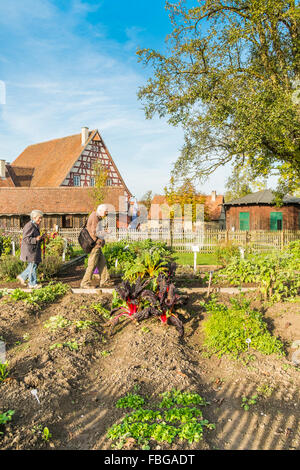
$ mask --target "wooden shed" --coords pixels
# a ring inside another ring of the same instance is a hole
[[[273,231],[282,230],[300,230],[300,198],[289,196],[284,196],[282,206],[276,206],[274,201],[275,197],[273,190],[265,190],[250,194],[240,198],[224,203],[226,222],[226,230],[269,230]]]

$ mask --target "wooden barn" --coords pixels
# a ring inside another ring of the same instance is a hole
[[[28,146],[16,159],[13,163],[9,164],[0,159],[0,228],[22,228],[29,219],[30,212],[34,209],[41,209],[44,213],[42,227],[50,229],[56,226],[63,228],[76,228],[81,226],[84,220],[97,204],[93,196],[95,180],[94,164],[99,161],[107,172],[106,186],[104,190],[104,202],[114,207],[117,215],[127,210],[127,203],[131,195],[98,130],[89,131],[85,126],[79,134],[57,139]]]
[[[282,206],[276,206],[274,200],[274,193],[268,189],[262,191],[256,192],[226,203],[224,203],[226,222],[226,230],[263,230],[267,231],[290,230],[300,230],[300,198],[289,196],[284,197]]]

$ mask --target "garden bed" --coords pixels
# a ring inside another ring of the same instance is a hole
[[[86,265],[70,265],[56,276],[54,284],[45,282],[43,288],[29,292],[19,289],[7,292],[2,288],[21,287],[16,283],[2,283],[0,301],[0,340],[6,344],[7,364],[0,366],[0,449],[162,449],[166,450],[241,449],[298,449],[300,445],[299,412],[299,367],[295,359],[300,341],[300,312],[297,291],[299,284],[292,270],[297,264],[296,256],[269,259],[266,268],[259,259],[245,264],[236,259],[220,274],[228,272],[225,279],[215,272],[212,284],[209,271],[193,273],[190,268],[180,267],[176,271],[170,251],[160,244],[147,241],[130,247],[120,242],[106,247],[105,255],[115,282],[115,290],[108,294],[96,289],[84,292],[78,291]],[[255,291],[240,292],[230,286],[243,276],[246,266],[249,272],[243,279],[243,284],[251,284]],[[226,295],[220,287],[227,284],[231,290]],[[252,282],[259,279],[266,289]],[[100,282],[95,276],[93,287]]]
[[[0,399],[2,410],[15,410],[12,419],[5,427],[5,433],[0,439],[0,449],[112,449],[112,441],[107,438],[107,430],[123,418],[126,410],[116,408],[116,401],[130,393],[137,393],[147,400],[147,407],[153,409],[161,394],[172,388],[197,393],[210,403],[202,409],[204,418],[215,425],[215,429],[204,429],[203,439],[193,443],[176,440],[172,444],[148,442],[152,449],[295,449],[300,447],[299,410],[299,371],[291,362],[291,343],[300,337],[300,324],[299,303],[278,303],[265,309],[264,316],[274,336],[280,336],[286,347],[287,357],[267,356],[251,350],[236,360],[225,357],[207,356],[203,348],[203,332],[201,327],[208,315],[203,308],[204,294],[189,294],[187,305],[178,310],[185,327],[184,339],[180,339],[174,327],[161,324],[156,318],[136,324],[129,320],[122,321],[110,335],[107,320],[90,306],[100,303],[109,308],[111,296],[69,294],[39,310],[19,302],[8,302],[1,298],[0,330],[7,343],[7,358],[10,368],[9,376],[0,386]],[[53,316],[61,316],[68,321],[68,327],[51,329],[45,326]],[[123,439],[122,448],[129,449],[140,448],[133,439]],[[249,397],[258,396],[247,410],[242,406],[244,397]],[[253,308],[262,306],[256,295],[249,293]],[[229,296],[223,295],[218,299],[225,304],[229,302]],[[85,321],[93,322],[86,328],[78,328]],[[43,433],[46,428],[51,432],[51,438]],[[38,403],[32,390],[37,390]]]

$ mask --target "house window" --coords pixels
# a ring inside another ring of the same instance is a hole
[[[95,179],[96,178],[92,177],[90,179],[90,184],[91,186],[95,186]]]
[[[270,215],[270,230],[276,231],[281,230],[282,230],[283,222],[282,212],[271,212]]]
[[[74,177],[74,186],[80,186],[81,184],[80,176],[76,175]]]
[[[110,178],[109,177],[106,181],[106,185],[108,186],[112,186],[112,179]]]
[[[240,212],[239,215],[239,229],[242,230],[249,230],[250,224],[250,216],[249,212]]]
[[[71,215],[63,215],[62,218],[62,228],[72,228],[73,226],[73,216]]]

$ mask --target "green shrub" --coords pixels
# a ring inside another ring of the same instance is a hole
[[[274,353],[280,355],[284,355],[283,345],[280,340],[270,334],[264,321],[261,313],[250,309],[250,302],[243,299],[238,299],[230,298],[231,305],[230,307],[218,302],[214,299],[206,304],[206,310],[210,314],[207,320],[204,321],[203,328],[205,334],[204,347],[210,352],[216,354],[220,357],[226,354],[230,355],[236,358],[242,353],[248,350],[249,346],[253,349],[268,355]]]
[[[298,240],[296,240],[289,243],[285,250],[286,251],[289,253],[294,257],[299,260],[300,260],[300,239]]]
[[[0,262],[0,279],[8,279],[6,280],[15,279],[25,268],[25,263],[15,256],[9,255],[1,257]]]
[[[173,250],[169,248],[165,242],[157,241],[148,240],[133,242],[126,240],[121,240],[117,242],[107,242],[103,248],[103,252],[105,256],[108,268],[112,268],[116,267],[116,259],[117,261],[117,267],[122,270],[126,265],[126,269],[134,264],[137,259],[143,259],[146,253],[150,254],[150,256],[154,256],[154,255],[166,260],[170,260],[172,256]]]
[[[108,268],[114,268],[116,265],[116,260],[118,260],[118,266],[122,266],[124,262],[129,261],[133,261],[136,257],[135,253],[130,244],[125,241],[119,241],[117,242],[112,242],[106,243],[102,250],[106,260]]]
[[[11,237],[2,235],[0,235],[0,256],[4,255],[8,255],[11,253],[12,249],[12,242]]]
[[[39,265],[38,268],[38,273],[41,279],[46,280],[47,280],[51,278],[57,274],[63,263],[61,258],[53,255],[54,256],[46,256]]]
[[[46,255],[49,257],[55,257],[62,258],[63,253],[66,242],[65,239],[59,236],[54,237],[56,238],[50,238],[47,244],[46,245]],[[70,259],[70,258],[72,254],[73,250],[72,246],[68,243],[67,243],[65,255],[65,260]]]
[[[215,255],[217,259],[218,263],[224,264],[225,265],[229,262],[235,257],[240,257],[240,252],[238,246],[233,243],[233,242],[229,241],[225,242],[218,245],[215,251]]]
[[[252,256],[247,259],[242,259],[234,258],[228,263],[226,267],[215,274],[213,283],[218,283],[223,281],[227,281],[232,285],[241,285],[244,283],[257,283],[262,294],[267,298],[278,301],[293,297],[298,294],[300,286],[300,280],[299,276],[295,271],[299,265],[300,261],[288,253],[280,253],[265,256],[259,255]]]

